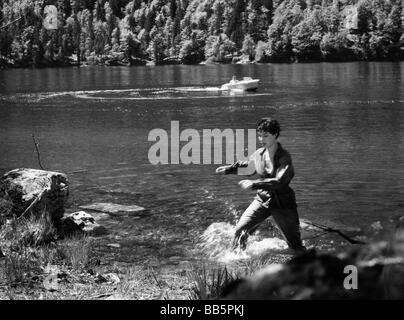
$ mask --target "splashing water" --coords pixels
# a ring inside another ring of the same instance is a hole
[[[208,258],[221,263],[229,263],[234,261],[251,259],[252,258],[257,257],[269,251],[282,253],[281,252],[288,249],[288,247],[285,241],[275,237],[273,238],[268,238],[260,239],[260,236],[254,235],[249,237],[246,249],[244,251],[236,250],[232,250],[232,244],[235,226],[225,222],[217,222],[219,223],[214,223],[209,226],[200,237],[197,249],[203,252]]]

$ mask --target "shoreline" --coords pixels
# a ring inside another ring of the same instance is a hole
[[[203,61],[199,63],[183,63],[179,62],[171,63],[153,63],[151,60],[143,63],[127,63],[123,62],[115,63],[82,63],[78,64],[74,63],[59,63],[36,66],[19,65],[15,66],[9,65],[4,65],[0,64],[0,70],[25,69],[39,69],[74,68],[97,67],[132,67],[145,66],[149,67],[162,66],[172,66],[177,65],[192,66],[205,65],[209,66],[218,65],[236,65],[279,64],[311,64],[328,63],[332,64],[337,63],[355,63],[353,62],[369,63],[380,62],[399,63],[404,61],[404,57],[396,59],[386,59],[352,60],[348,59],[334,60],[320,60],[298,61],[263,61],[235,62],[223,62]]]
[[[66,239],[60,241],[60,246],[69,246],[75,241],[79,245],[89,241],[92,249],[89,253],[91,263],[86,265],[73,267],[71,264],[59,263],[48,264],[41,274],[28,273],[23,283],[4,283],[4,272],[0,273],[0,300],[199,300],[222,299],[219,293],[234,282],[260,275],[264,271],[281,265],[285,268],[299,257],[280,252],[276,253],[268,252],[264,254],[244,260],[236,260],[230,263],[222,263],[202,259],[200,262],[189,262],[178,265],[170,265],[150,266],[145,263],[138,263],[108,260],[105,255],[98,251],[102,245],[97,238],[92,237],[85,239]],[[325,255],[331,257],[350,255],[350,252],[361,251],[368,252],[372,246],[380,242],[372,242],[371,245],[346,245],[338,249],[332,250],[314,248],[317,256]],[[0,270],[4,269],[5,257],[0,257]],[[214,282],[220,278],[220,282]],[[376,255],[380,254],[376,250]]]

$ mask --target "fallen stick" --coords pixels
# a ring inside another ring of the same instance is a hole
[[[349,243],[354,244],[366,244],[366,242],[354,239],[348,236],[341,231],[337,229],[332,228],[327,226],[312,222],[307,220],[303,220],[302,222],[313,226],[323,230],[327,232],[331,232],[336,233],[349,242]]]

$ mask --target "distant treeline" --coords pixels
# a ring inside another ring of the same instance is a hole
[[[404,16],[402,0],[165,0],[132,0],[0,0],[0,65],[31,67],[77,64],[144,64],[148,62],[157,64],[215,62],[221,63],[243,61],[267,62],[381,60],[396,60],[403,59],[404,40],[403,33]],[[58,29],[49,31],[43,27],[44,9],[45,5],[55,5],[58,10]],[[353,8],[356,13],[352,27],[347,25],[347,8]]]

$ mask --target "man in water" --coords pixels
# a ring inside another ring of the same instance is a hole
[[[232,165],[218,167],[215,173],[228,174],[252,175],[256,173],[261,177],[256,180],[243,180],[238,183],[245,190],[257,190],[257,194],[253,201],[240,218],[237,224],[232,247],[237,248],[245,249],[248,236],[252,234],[265,219],[272,215],[274,220],[281,231],[289,247],[296,253],[300,253],[306,250],[302,243],[300,232],[300,226],[294,190],[288,186],[294,175],[294,170],[290,154],[285,150],[277,140],[280,133],[280,126],[277,120],[269,118],[265,118],[258,123],[257,128],[258,139],[262,146],[251,155],[248,161],[238,161]]]

